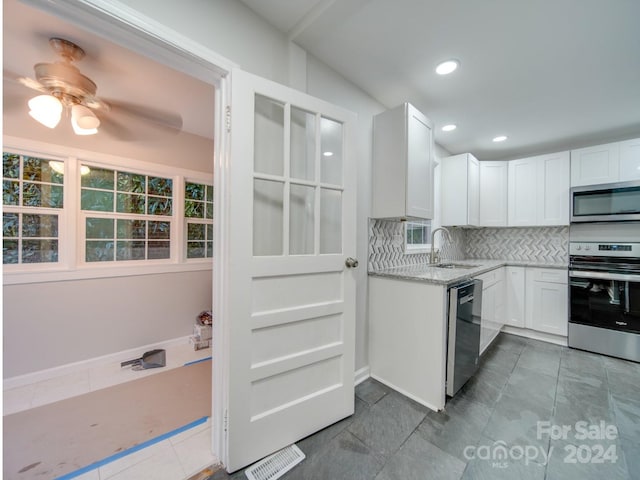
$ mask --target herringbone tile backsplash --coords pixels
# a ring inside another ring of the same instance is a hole
[[[557,263],[568,262],[569,227],[511,227],[509,228],[479,228],[466,230],[466,252],[467,258],[488,259],[499,259],[519,261],[528,261]]]
[[[441,258],[451,260],[476,259],[490,259],[560,263],[568,261],[568,248],[569,234],[568,227],[490,228],[472,228],[466,229],[450,227],[452,242],[445,242],[441,254]],[[404,223],[394,221],[369,219],[369,271],[402,266],[428,263],[428,253],[408,254],[404,252]]]
[[[404,253],[404,223],[397,221],[370,219],[369,224],[369,258],[368,267],[369,271],[395,267],[428,263],[429,253]],[[464,229],[449,228],[453,242],[447,242],[441,253],[442,258],[454,260],[461,260],[465,258],[464,244],[465,240]]]

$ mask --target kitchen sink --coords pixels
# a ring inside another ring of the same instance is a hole
[[[479,266],[477,265],[460,264],[452,263],[443,263],[434,265],[432,265],[436,268],[457,269],[469,269],[476,268]]]

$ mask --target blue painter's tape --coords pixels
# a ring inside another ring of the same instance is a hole
[[[188,424],[162,435],[134,446],[126,450],[117,453],[106,458],[59,477],[56,477],[55,480],[69,480],[93,470],[138,451],[167,439],[173,436],[195,427],[204,423],[208,420],[209,416],[205,416]]]
[[[212,360],[212,356],[210,356],[201,359],[189,362],[184,364],[184,366],[188,366],[199,363],[207,361]]]

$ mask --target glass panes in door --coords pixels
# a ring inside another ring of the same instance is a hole
[[[255,100],[254,175],[253,210],[253,256],[342,254],[343,134],[342,124],[301,108],[256,94]]]

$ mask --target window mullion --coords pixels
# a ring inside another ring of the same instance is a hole
[[[185,207],[185,176],[179,175],[174,178],[172,219],[171,232],[172,244],[171,251],[172,263],[178,263],[186,260],[186,236],[187,224],[184,213]]]
[[[65,166],[64,184],[65,188],[64,195],[64,207],[61,212],[64,228],[59,229],[63,232],[64,237],[60,239],[60,244],[63,246],[61,250],[64,256],[61,260],[70,270],[76,270],[81,260],[80,256],[84,249],[78,247],[83,244],[79,241],[82,229],[79,220],[80,204],[81,194],[80,187],[81,183],[79,162],[77,157],[70,157],[64,162]]]

